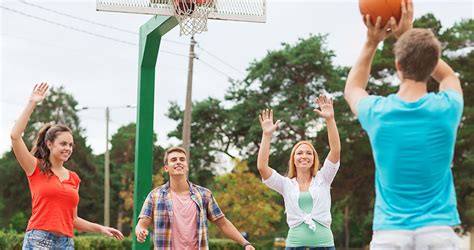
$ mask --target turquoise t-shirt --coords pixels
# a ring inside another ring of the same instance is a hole
[[[461,95],[456,92],[450,90],[437,93],[428,93],[415,102],[407,102],[400,99],[398,95],[393,94],[386,97],[378,96],[369,96],[360,101],[357,108],[359,121],[368,135],[371,144],[376,168],[375,175],[375,184],[376,198],[374,212],[373,230],[380,230],[403,229],[410,230],[426,226],[439,225],[447,225],[451,226],[461,224],[457,208],[453,178],[451,169],[457,130],[462,115],[463,99]]]
[[[334,241],[332,231],[314,220],[317,228],[313,231],[307,224],[303,223],[299,225],[294,228],[290,228],[288,234],[286,242],[286,247],[329,247],[334,246]],[[310,192],[300,192],[298,199],[298,204],[301,209],[306,213],[311,213],[313,206],[313,200]]]

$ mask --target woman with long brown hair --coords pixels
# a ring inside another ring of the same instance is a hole
[[[76,173],[64,167],[64,163],[70,158],[74,147],[72,130],[65,126],[48,124],[41,128],[30,152],[22,138],[23,133],[30,117],[37,104],[44,100],[49,87],[47,83],[35,84],[27,105],[16,122],[11,132],[11,139],[13,151],[20,165],[24,171],[28,179],[32,200],[32,214],[29,220],[23,243],[23,249],[74,249],[74,229],[87,232],[98,232],[119,239],[123,239],[122,233],[116,229],[107,227],[84,220],[77,215],[77,208],[79,201],[79,188],[81,180]]]
[[[331,215],[330,211],[331,205],[330,186],[339,168],[340,154],[341,149],[339,135],[334,117],[333,100],[325,96],[321,96],[315,100],[320,109],[313,110],[326,120],[330,150],[321,169],[319,167],[319,161],[318,154],[313,145],[308,141],[300,141],[292,149],[288,166],[288,174],[285,178],[269,166],[270,143],[273,132],[277,129],[279,121],[273,122],[273,110],[263,110],[259,117],[262,130],[262,138],[258,155],[257,166],[264,183],[270,188],[281,194],[284,198],[285,208],[289,230],[286,242],[286,249],[291,250],[307,249],[316,250],[335,250],[332,232],[330,228],[331,222]]]

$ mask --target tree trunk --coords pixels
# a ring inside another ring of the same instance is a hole
[[[349,205],[346,204],[344,208],[344,222],[345,240],[345,249],[348,250],[349,248],[349,236],[350,238],[349,229]]]
[[[123,215],[124,215],[122,206],[120,206],[120,207],[117,218],[117,229],[122,232],[123,230]]]

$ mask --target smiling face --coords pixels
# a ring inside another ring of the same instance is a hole
[[[186,156],[183,152],[176,151],[169,153],[167,156],[167,163],[164,167],[165,171],[168,172],[170,176],[186,176],[188,169],[187,158]]]
[[[292,149],[290,158],[288,166],[288,172],[287,177],[292,178],[296,177],[298,172],[307,171],[312,175],[310,176],[315,176],[319,168],[319,162],[318,155],[315,149],[309,141],[300,141]]]
[[[50,155],[49,157],[56,160],[57,161],[63,162],[67,161],[70,157],[73,151],[74,143],[72,134],[69,132],[58,132],[56,138],[52,141],[47,141],[47,146],[50,151]]]
[[[302,144],[296,148],[294,156],[294,162],[295,166],[297,169],[306,170],[312,167],[314,163],[314,156],[312,148],[308,145],[306,144]]]

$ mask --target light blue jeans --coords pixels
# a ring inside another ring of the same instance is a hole
[[[51,233],[47,231],[39,230],[31,230],[26,233],[24,238],[22,250],[40,250],[44,249],[59,250],[74,250],[74,242],[72,238],[65,236],[61,236]]]

